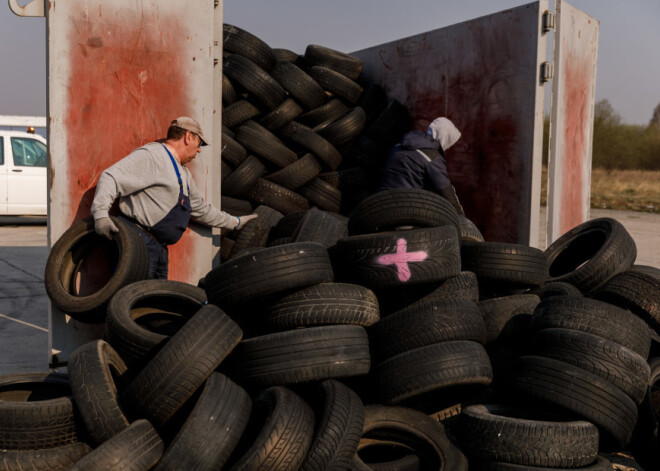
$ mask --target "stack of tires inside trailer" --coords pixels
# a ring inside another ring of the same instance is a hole
[[[543,250],[524,245],[485,241],[476,227],[469,228],[445,199],[429,191],[405,189],[376,192],[379,168],[390,145],[405,131],[410,119],[399,103],[386,97],[376,84],[360,82],[360,62],[340,52],[310,45],[303,56],[271,48],[240,28],[225,24],[223,163],[223,209],[242,215],[254,210],[261,215],[236,234],[225,233],[222,240],[223,261],[195,285],[173,281],[144,279],[146,253],[119,219],[120,231],[113,241],[100,240],[89,220],[74,224],[53,247],[46,268],[46,290],[53,304],[76,320],[103,325],[103,338],[82,345],[71,354],[66,373],[8,375],[0,377],[0,469],[257,470],[566,470],[659,469],[658,423],[660,392],[660,269],[636,264],[636,245],[627,230],[614,219],[598,218],[577,226]],[[109,268],[107,281],[94,293],[76,292],[76,273],[101,244]]]

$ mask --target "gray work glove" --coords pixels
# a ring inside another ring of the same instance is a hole
[[[258,218],[258,214],[253,213],[253,214],[242,216],[238,216],[238,223],[234,228],[234,230],[238,230],[243,228],[248,221]]]
[[[103,217],[95,220],[95,232],[99,235],[111,240],[112,238],[112,233],[118,233],[119,230],[110,217]]]

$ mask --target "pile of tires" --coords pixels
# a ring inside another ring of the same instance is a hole
[[[231,258],[209,271],[197,286],[166,280],[128,281],[112,295],[100,320],[104,338],[80,346],[69,358],[68,373],[0,376],[0,463],[7,469],[70,469],[262,469],[441,469],[445,470],[656,469],[660,462],[658,436],[660,373],[659,324],[660,270],[635,264],[635,243],[620,222],[606,218],[589,221],[566,233],[544,251],[522,245],[481,242],[462,234],[456,212],[442,197],[423,190],[392,190],[365,197],[347,217],[315,208],[283,215],[266,206],[258,208],[270,229],[253,240],[276,235],[267,246],[240,246]],[[53,279],[72,273],[53,261]],[[624,460],[630,468],[611,468]]]
[[[376,190],[380,178],[379,171],[392,145],[408,130],[411,120],[406,108],[395,99],[389,98],[381,87],[360,77],[363,65],[360,59],[320,45],[309,44],[302,55],[286,50],[272,48],[258,37],[236,26],[225,24],[223,29],[222,194],[222,209],[231,213],[247,214],[252,207],[267,206],[284,215],[313,208],[334,213],[348,214],[357,203]],[[229,233],[223,236],[232,243],[233,235]]]
[[[244,30],[225,24],[223,95],[223,209],[233,214],[260,214],[239,232],[222,236],[220,263],[195,285],[171,281],[144,280],[146,253],[118,220],[119,235],[109,243],[96,236],[88,220],[70,229],[52,249],[46,268],[46,291],[56,307],[80,321],[97,324],[103,337],[78,347],[70,356],[66,373],[0,375],[0,469],[276,470],[599,470],[660,468],[658,421],[660,414],[660,270],[635,264],[636,245],[623,226],[611,218],[596,219],[575,227],[543,251],[526,245],[489,242],[441,196],[422,190],[393,190],[375,193],[374,171],[409,119],[398,102],[388,99],[376,85],[359,80],[360,61],[314,44],[302,56],[271,48]],[[99,246],[115,269],[94,292],[81,292],[76,280]]]

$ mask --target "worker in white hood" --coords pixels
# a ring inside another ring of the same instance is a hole
[[[405,134],[401,143],[394,146],[385,165],[379,191],[400,188],[410,188],[425,189],[440,194],[452,203],[459,215],[465,214],[447,172],[445,152],[460,139],[461,133],[451,121],[444,117],[438,117],[432,121],[425,132],[419,131],[412,131]]]

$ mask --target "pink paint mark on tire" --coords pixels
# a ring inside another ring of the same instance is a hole
[[[376,259],[376,263],[387,266],[388,265],[394,265],[397,269],[397,273],[399,281],[406,282],[411,278],[411,272],[408,263],[413,262],[420,262],[426,259],[428,255],[427,252],[423,251],[407,252],[407,242],[404,238],[397,239],[397,249],[395,253],[380,256]]]

